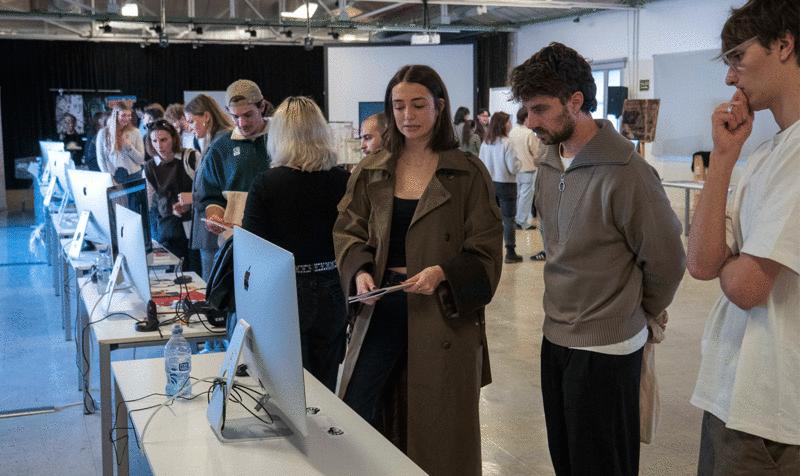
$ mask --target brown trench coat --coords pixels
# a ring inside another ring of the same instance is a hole
[[[408,415],[407,420],[408,456],[430,475],[473,475],[481,473],[480,429],[478,408],[480,388],[491,382],[483,307],[490,302],[498,284],[502,268],[502,225],[500,211],[495,202],[491,178],[482,162],[472,154],[456,149],[440,153],[437,170],[420,200],[407,233],[406,250],[408,277],[430,266],[440,264],[447,278],[433,295],[408,294],[409,313],[408,332]],[[363,266],[372,272],[375,283],[381,283],[386,263],[394,194],[396,161],[385,151],[370,155],[357,167],[349,181],[347,191],[339,206],[339,215],[333,233],[338,268],[347,296],[356,295],[354,276]],[[355,322],[344,364],[340,395],[345,393],[375,306],[357,305],[350,309]]]

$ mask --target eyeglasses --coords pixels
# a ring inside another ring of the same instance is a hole
[[[735,47],[721,54],[720,56],[724,64],[730,68],[738,70],[742,59],[748,47],[759,40],[757,35],[741,43]]]
[[[150,123],[146,125],[147,130],[149,131],[161,129],[162,130],[168,130],[168,127],[172,127],[170,123],[165,119],[160,119]]]

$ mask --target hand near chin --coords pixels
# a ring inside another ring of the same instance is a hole
[[[743,145],[751,133],[754,119],[754,113],[751,108],[747,96],[738,88],[730,101],[717,107],[712,116],[712,135],[715,154],[732,166],[738,159]]]

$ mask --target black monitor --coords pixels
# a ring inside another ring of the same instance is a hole
[[[149,255],[153,250],[149,218],[146,179],[139,179],[107,188],[107,199],[109,214],[109,222],[111,230],[116,230],[116,220],[115,205],[118,204],[140,215],[142,223],[145,251]],[[119,252],[118,245],[116,238],[115,233],[111,233],[111,242],[113,255],[115,259]]]

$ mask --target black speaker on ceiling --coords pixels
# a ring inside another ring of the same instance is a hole
[[[614,115],[618,117],[621,116],[623,107],[624,100],[628,98],[628,87],[612,87],[608,86],[608,101],[607,114]]]

